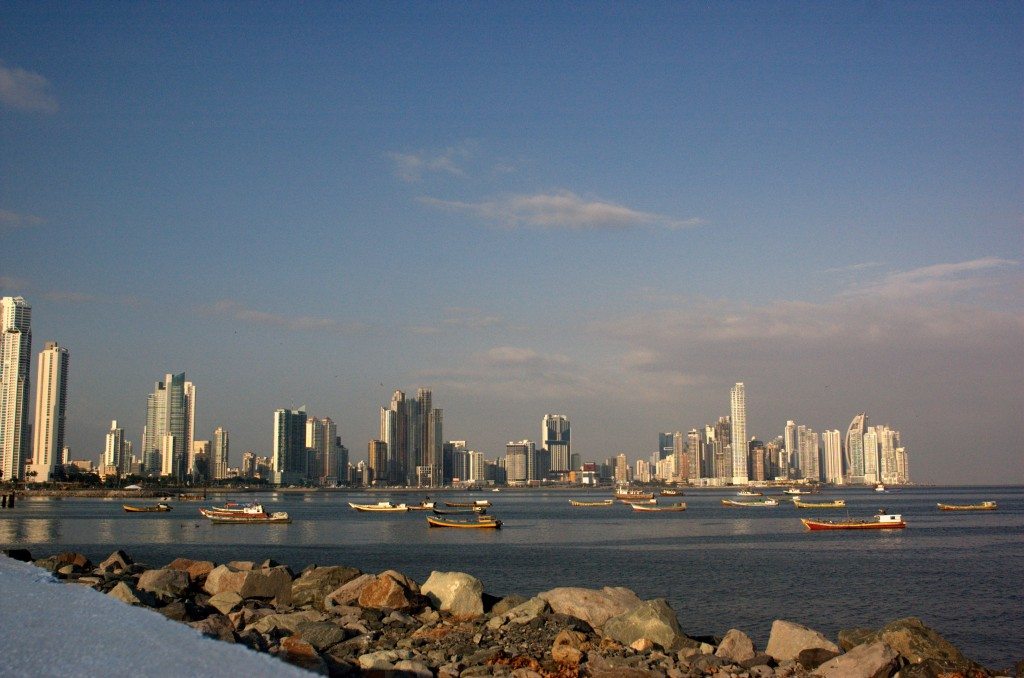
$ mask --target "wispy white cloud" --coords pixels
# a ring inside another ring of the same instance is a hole
[[[467,172],[463,167],[464,163],[472,157],[474,152],[474,145],[468,142],[458,145],[445,148],[441,151],[390,152],[385,155],[393,162],[396,176],[404,181],[415,182],[422,180],[425,174],[438,173],[461,177],[467,176]]]
[[[43,223],[43,219],[35,215],[19,213],[7,210],[0,209],[0,232],[33,227]]]
[[[855,286],[846,292],[847,296],[868,296],[893,300],[956,294],[989,286],[1001,282],[996,274],[1019,265],[1017,261],[995,257],[986,257],[962,262],[937,264],[901,272],[892,273],[879,280]]]
[[[0,60],[0,103],[10,108],[26,111],[37,111],[45,113],[55,113],[59,108],[58,102],[52,91],[51,85],[47,79],[40,74],[15,67],[8,66]]]
[[[827,274],[831,274],[857,272],[873,269],[885,265],[881,262],[864,262],[852,264],[845,266],[836,267],[825,269],[823,272]]]
[[[642,211],[599,199],[585,199],[569,191],[564,190],[551,193],[541,193],[530,195],[515,195],[492,201],[472,202],[449,201],[430,197],[420,197],[422,203],[441,209],[469,214],[495,224],[508,227],[563,228],[579,230],[598,228],[614,228],[623,229],[644,226],[655,226],[669,228],[686,228],[703,224],[702,220],[695,218],[682,219],[660,214]]]
[[[246,323],[261,326],[281,328],[296,331],[352,332],[357,331],[362,327],[357,323],[348,323],[332,318],[309,316],[289,316],[262,311],[249,308],[234,300],[220,300],[211,306],[203,309],[206,314],[224,316]]]

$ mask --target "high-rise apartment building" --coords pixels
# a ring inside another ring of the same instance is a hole
[[[792,420],[788,420],[785,427],[783,437],[784,445],[785,459],[779,459],[780,475],[784,478],[790,478],[793,472],[799,471],[799,460],[797,436],[797,424]]]
[[[823,432],[822,437],[824,450],[823,457],[824,462],[823,477],[825,482],[839,485],[843,484],[842,461],[842,444],[840,431],[836,429]]]
[[[862,437],[862,441],[864,464],[864,484],[874,484],[880,482],[879,463],[879,453],[880,445],[879,437],[876,427],[867,427]]]
[[[0,475],[1,480],[23,479],[25,470],[25,463],[28,457],[30,440],[28,430],[31,353],[31,308],[22,297],[2,297],[0,301]]]
[[[192,459],[192,442],[194,409],[191,404],[194,400],[195,390],[191,382],[186,382],[184,372],[177,374],[166,374],[163,382],[158,382],[147,400],[147,416],[143,434],[142,456],[145,474],[152,476],[158,475],[174,477],[183,481],[189,472]]]
[[[127,450],[127,442],[124,435],[124,429],[118,426],[117,420],[113,420],[105,439],[105,446],[101,466],[105,469],[116,469],[116,473],[122,477],[130,471],[131,460]]]
[[[210,466],[211,475],[214,480],[222,480],[228,478],[229,456],[229,432],[222,427],[217,427],[214,432],[211,455]]]
[[[798,453],[800,461],[800,474],[802,478],[816,482],[820,480],[819,465],[819,449],[817,433],[808,427],[802,425],[797,427]]]
[[[742,485],[748,483],[747,466],[747,441],[745,385],[741,382],[737,382],[731,391],[731,415],[732,429],[731,433],[732,449],[732,485]]]
[[[565,415],[553,414],[546,414],[542,420],[542,446],[548,453],[550,471],[564,474],[571,470],[570,420]]]
[[[67,396],[67,383],[69,360],[69,351],[54,342],[47,342],[44,349],[39,355],[33,436],[34,440],[31,465],[28,470],[35,482],[46,482],[52,477],[55,467],[59,462],[64,445]]]
[[[505,464],[506,482],[510,484],[523,484],[532,479],[530,473],[535,466],[536,449],[534,442],[527,440],[522,440],[517,442],[508,442],[506,446]]]
[[[624,484],[630,482],[630,475],[627,457],[626,457],[625,453],[619,453],[614,460],[614,479],[617,484]]]
[[[865,466],[864,435],[867,429],[867,413],[860,413],[853,418],[846,433],[845,442],[845,467],[844,472],[852,484],[863,484],[865,480]]]
[[[308,457],[305,444],[306,412],[304,407],[297,410],[279,409],[274,412],[274,432],[272,462],[273,483],[288,485],[304,483],[307,478],[308,468]]]
[[[380,471],[387,466],[388,447],[386,441],[375,439],[368,442],[368,460],[369,482],[378,485],[386,484],[386,477],[381,477]]]

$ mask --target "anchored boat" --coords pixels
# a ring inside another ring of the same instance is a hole
[[[679,502],[679,503],[668,505],[658,505],[654,506],[638,504],[631,504],[633,511],[638,512],[678,512],[685,511],[687,507],[686,502]]]
[[[490,516],[480,515],[476,521],[450,518],[443,518],[432,516],[427,516],[426,520],[430,527],[442,527],[472,529],[501,529],[502,521]]]
[[[994,510],[998,508],[997,503],[993,501],[984,501],[976,504],[963,504],[965,505],[937,503],[937,505],[939,510],[948,511],[969,511],[990,510]]]
[[[802,501],[794,496],[792,503],[797,508],[843,508],[847,505],[843,499],[819,502],[812,502]]]
[[[360,504],[349,502],[350,507],[357,511],[366,512],[406,512],[410,509],[405,503],[395,505],[388,501],[383,501],[376,504]]]
[[[286,512],[276,512],[269,514],[264,513],[256,514],[244,513],[209,515],[207,516],[212,523],[217,524],[278,524],[291,523],[290,515]]]
[[[802,518],[801,522],[810,530],[814,531],[827,530],[853,530],[876,529],[898,529],[905,528],[906,524],[900,514],[888,514],[883,511],[869,519],[821,520]]]
[[[141,512],[165,512],[170,511],[172,507],[163,503],[159,503],[155,505],[135,506],[126,504],[122,505],[123,510],[130,513]]]
[[[486,508],[492,506],[491,502],[488,500],[478,500],[471,502],[445,502],[445,506],[456,508],[470,508],[481,507]]]
[[[752,501],[741,501],[725,499],[720,500],[723,506],[734,507],[771,507],[778,506],[778,501],[774,499],[769,498],[767,499]]]
[[[604,507],[613,505],[614,500],[610,499],[595,501],[590,501],[570,500],[570,505],[574,507]]]

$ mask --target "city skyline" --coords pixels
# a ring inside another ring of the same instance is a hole
[[[493,459],[509,441],[533,437],[543,413],[564,412],[574,423],[572,451],[585,459],[650,455],[658,432],[703,426],[731,413],[728,388],[746,383],[746,432],[771,440],[792,420],[815,431],[845,430],[861,411],[899,428],[912,455],[915,482],[1023,482],[1024,290],[1022,226],[1024,9],[1018,4],[708,6],[681,3],[587,6],[553,3],[541,14],[525,6],[385,6],[359,2],[249,8],[195,4],[118,6],[9,2],[0,13],[0,295],[29,299],[37,345],[53,340],[72,353],[65,438],[74,458],[97,458],[114,419],[141,453],[141,400],[161,374],[186,372],[200,392],[192,438],[211,439],[216,426],[230,431],[234,465],[244,450],[271,455],[273,411],[302,407],[331,419],[356,460],[379,433],[379,410],[398,385],[428,386],[444,404],[444,431]]]

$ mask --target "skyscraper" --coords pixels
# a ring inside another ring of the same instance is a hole
[[[780,467],[780,475],[785,478],[789,478],[792,471],[799,470],[799,461],[797,437],[796,432],[797,428],[796,424],[793,420],[789,420],[786,424],[783,438],[784,442],[785,460],[780,459],[779,463]]]
[[[22,479],[29,446],[28,422],[31,354],[31,308],[22,297],[3,297],[0,301],[0,475],[1,480]]]
[[[865,482],[865,467],[863,438],[866,431],[867,413],[860,413],[853,418],[847,430],[845,441],[845,475],[849,477],[852,484],[861,484]]]
[[[116,473],[120,476],[127,474],[130,470],[131,461],[130,457],[126,452],[126,443],[124,435],[124,429],[118,426],[117,421],[113,419],[109,430],[105,437],[105,444],[104,453],[101,465],[104,473],[109,469],[116,469]]]
[[[280,485],[301,484],[307,479],[308,461],[305,442],[306,438],[305,433],[307,416],[304,407],[297,410],[279,409],[274,412],[274,434],[272,464],[273,482]]]
[[[195,439],[196,392],[195,385],[191,382],[185,381],[183,387],[184,404],[186,416],[185,441],[186,448],[189,452],[185,472],[189,474],[195,473],[195,455],[193,443]]]
[[[143,436],[142,454],[145,473],[152,475],[171,476],[183,481],[188,473],[191,460],[192,439],[188,437],[193,430],[191,419],[193,411],[186,391],[194,395],[194,388],[190,382],[186,382],[184,372],[177,374],[167,374],[164,381],[156,384],[153,392],[147,397],[147,416]]]
[[[731,390],[731,418],[732,428],[731,432],[732,452],[732,484],[740,485],[748,483],[747,466],[748,451],[747,446],[746,411],[745,387],[742,382],[737,382]]]
[[[56,466],[60,461],[61,453],[64,447],[69,351],[54,342],[47,342],[44,349],[39,355],[39,363],[33,433],[34,440],[31,466],[28,472],[34,472],[33,481],[44,482],[50,479]]]
[[[842,452],[841,435],[839,430],[827,430],[822,435],[824,446],[824,481],[830,483],[839,485],[843,484],[842,461]]]
[[[215,480],[221,480],[227,478],[227,471],[229,464],[229,432],[220,426],[214,430],[212,452],[210,464],[212,478]]]
[[[570,425],[569,419],[565,415],[547,414],[542,419],[542,447],[549,452],[551,471],[564,473],[571,470],[571,458]]]

